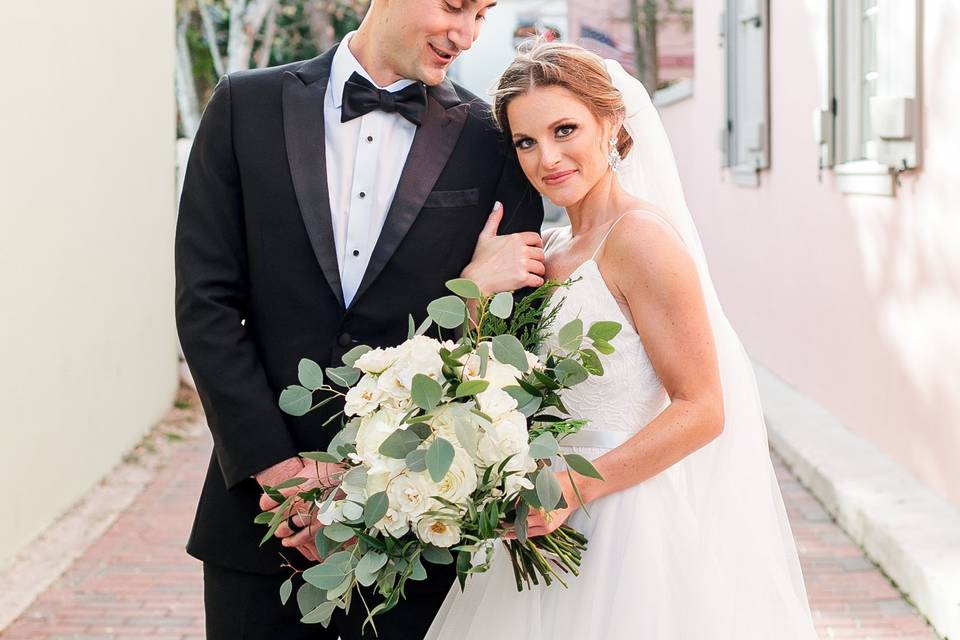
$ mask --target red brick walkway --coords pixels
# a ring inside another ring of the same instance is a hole
[[[183,640],[204,638],[200,565],[182,551],[211,446],[207,436],[179,442],[167,455],[167,463],[133,506],[50,588],[0,636],[5,640],[118,640],[125,639]],[[937,636],[831,519],[817,502],[778,461],[777,471],[800,552],[812,607],[821,638],[904,638],[934,640]]]

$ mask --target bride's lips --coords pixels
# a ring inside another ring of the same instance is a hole
[[[567,180],[567,179],[578,171],[574,169],[565,171],[558,172],[548,175],[543,178],[543,182],[548,185],[554,186]]]
[[[446,65],[452,62],[456,58],[456,54],[450,53],[436,47],[428,42],[428,46],[436,61],[442,65]]]

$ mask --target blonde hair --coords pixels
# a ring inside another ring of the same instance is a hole
[[[507,114],[508,105],[514,99],[538,87],[555,86],[563,88],[574,94],[593,114],[598,120],[612,122],[623,121],[625,111],[622,95],[613,85],[604,63],[599,56],[576,45],[533,38],[529,43],[522,44],[518,55],[501,76],[493,93],[494,101],[493,114],[496,124],[509,140],[511,134]],[[625,159],[633,145],[633,140],[622,125],[617,135],[617,150]]]

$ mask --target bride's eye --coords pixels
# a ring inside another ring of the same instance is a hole
[[[570,136],[577,129],[577,125],[571,124],[564,124],[566,125],[561,125],[556,128],[555,133],[558,138],[564,138]]]
[[[514,147],[519,150],[526,150],[531,148],[533,144],[533,140],[529,138],[521,138],[514,141]]]

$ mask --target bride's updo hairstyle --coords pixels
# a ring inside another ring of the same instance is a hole
[[[566,43],[534,40],[522,45],[517,56],[502,75],[493,93],[494,101],[493,115],[496,123],[509,141],[512,136],[507,115],[507,107],[513,99],[539,87],[555,86],[564,88],[575,96],[601,121],[615,122],[624,120],[625,110],[622,96],[613,85],[604,63],[599,56],[580,47]],[[621,158],[626,158],[634,142],[622,125],[617,135],[617,148]]]

